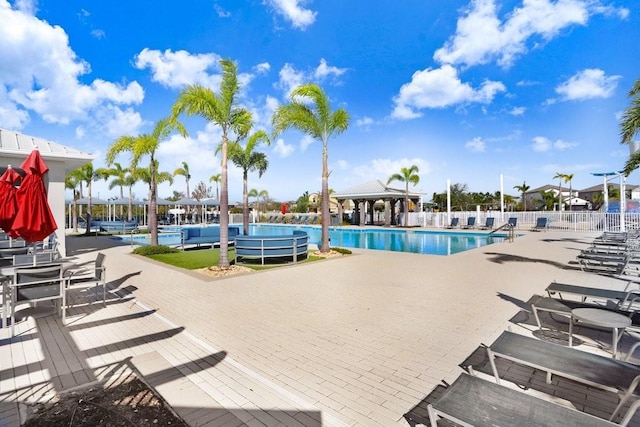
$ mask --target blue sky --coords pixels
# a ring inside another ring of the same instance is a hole
[[[627,94],[640,74],[637,41],[640,37],[640,8],[636,2],[596,0],[456,0],[350,1],[284,0],[155,1],[151,3],[114,0],[99,3],[75,0],[0,1],[0,127],[44,138],[94,154],[96,167],[103,167],[106,148],[120,136],[149,132],[157,120],[167,116],[180,90],[188,84],[206,84],[217,90],[220,79],[219,59],[230,58],[237,62],[242,87],[239,101],[253,112],[255,128],[270,131],[270,115],[298,83],[317,82],[329,95],[333,108],[345,107],[351,118],[349,129],[329,142],[330,188],[339,191],[376,178],[384,182],[402,167],[419,166],[420,182],[414,189],[428,194],[445,191],[447,181],[466,184],[471,192],[499,191],[502,174],[505,193],[519,195],[513,187],[525,182],[532,187],[558,183],[552,179],[556,173],[574,174],[573,187],[579,189],[603,182],[590,173],[621,170],[630,150],[619,143],[619,118],[629,103]],[[304,192],[320,191],[321,144],[291,130],[259,149],[268,155],[269,168],[260,180],[256,173],[249,176],[249,187],[267,191],[275,200],[295,200]],[[201,181],[215,188],[208,178],[221,170],[214,151],[220,140],[219,130],[198,118],[184,119],[189,138],[174,136],[161,144],[158,153],[161,170],[171,172],[187,161],[192,175],[191,188]],[[230,202],[241,201],[241,171],[230,168]],[[172,186],[161,184],[158,195],[165,197],[187,188],[183,177],[178,176]],[[93,193],[103,198],[118,196],[103,182],[96,182]],[[139,198],[148,194],[142,184],[133,189]],[[126,167],[130,157],[124,155],[117,160]],[[628,181],[636,185],[640,175],[633,174]]]

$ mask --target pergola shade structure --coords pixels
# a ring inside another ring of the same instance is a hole
[[[384,226],[397,225],[397,217],[399,212],[404,212],[405,195],[405,190],[387,186],[379,180],[376,180],[364,183],[333,194],[330,196],[338,201],[338,210],[339,218],[343,217],[343,206],[346,201],[352,201],[355,207],[352,218],[352,225],[374,225],[374,205],[379,202],[384,202]],[[408,199],[417,206],[423,194],[409,191]],[[396,213],[396,205],[400,206]]]

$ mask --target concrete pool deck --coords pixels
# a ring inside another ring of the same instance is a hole
[[[79,262],[93,260],[98,250],[106,253],[110,294],[106,309],[97,304],[71,308],[65,327],[55,315],[16,324],[17,336],[9,340],[7,330],[0,330],[0,425],[19,425],[19,404],[97,381],[116,381],[121,372],[133,368],[143,375],[190,425],[325,425],[402,426],[423,424],[423,410],[429,395],[444,381],[451,384],[462,371],[460,365],[474,353],[482,343],[489,344],[506,329],[529,335],[536,329],[524,310],[533,294],[541,294],[551,281],[615,288],[624,286],[622,281],[580,271],[574,263],[576,256],[598,233],[551,232],[525,233],[513,242],[502,242],[447,257],[382,251],[355,250],[351,256],[219,279],[214,279],[159,264],[131,254],[131,247],[105,237],[66,238],[69,255]],[[584,410],[602,416],[615,407],[615,396],[563,381],[554,381],[554,393]],[[609,355],[610,332],[579,329],[581,349]],[[623,355],[636,340],[625,334],[618,347]],[[631,425],[640,425],[638,414]]]

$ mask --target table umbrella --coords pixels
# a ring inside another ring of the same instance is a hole
[[[44,180],[44,176],[49,170],[42,158],[38,150],[33,150],[20,167],[27,172],[17,192],[17,198],[18,208],[15,219],[12,226],[12,230],[25,240],[30,243],[42,241],[57,229],[57,225],[48,203],[46,190]]]
[[[20,174],[9,165],[5,171],[0,177],[0,227],[12,238],[16,238],[19,236],[11,229],[18,209],[16,193],[17,191],[16,186],[22,178]]]

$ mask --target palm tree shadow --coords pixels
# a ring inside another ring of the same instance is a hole
[[[532,263],[541,263],[546,264],[562,269],[573,269],[573,268],[563,263],[544,259],[524,257],[516,255],[503,253],[491,252],[485,252],[485,254],[492,256],[489,260],[491,262],[502,264],[509,262]]]
[[[530,302],[526,302],[508,295],[498,292],[497,295],[500,298],[508,302],[512,303],[521,309],[528,311],[531,311],[531,306]]]

